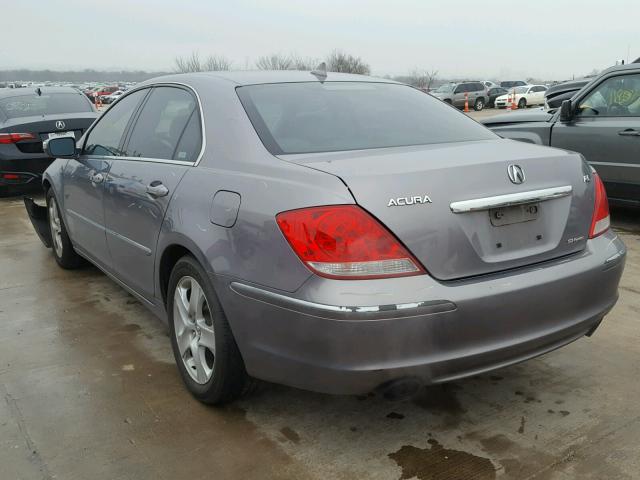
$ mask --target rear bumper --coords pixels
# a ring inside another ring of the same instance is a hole
[[[350,281],[328,280],[314,276],[294,294],[269,291],[239,282],[214,277],[221,299],[249,373],[257,378],[315,391],[342,394],[366,393],[391,380],[411,377],[427,384],[444,382],[476,374],[522,361],[550,351],[592,332],[617,300],[617,288],[624,266],[626,248],[612,231],[588,242],[586,250],[576,255],[515,271],[444,284],[425,275],[387,280]]]
[[[18,189],[25,186],[32,186],[37,189],[40,186],[42,175],[48,166],[52,163],[54,159],[46,157],[38,158],[26,158],[6,160],[0,158],[0,188],[9,188]]]

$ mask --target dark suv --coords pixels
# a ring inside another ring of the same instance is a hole
[[[431,94],[435,97],[458,108],[463,108],[465,103],[465,93],[468,93],[468,102],[469,106],[474,108],[474,110],[478,111],[482,110],[489,100],[488,88],[481,82],[472,81],[474,82],[449,83],[441,86]]]
[[[480,121],[502,137],[580,152],[595,169],[605,184],[611,202],[621,204],[640,205],[640,64],[633,63],[609,68],[573,94],[572,98],[564,101],[559,109],[529,111],[493,116]]]

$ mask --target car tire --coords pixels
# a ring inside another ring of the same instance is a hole
[[[444,101],[444,103],[450,104],[448,105],[452,105],[452,101],[450,99],[446,99],[442,101]]]
[[[182,378],[187,388],[196,399],[206,404],[221,405],[234,401],[248,391],[253,383],[246,372],[244,363],[223,310],[207,273],[192,256],[188,255],[181,258],[175,265],[170,276],[167,297],[167,308],[171,342],[175,360]]]
[[[518,103],[518,109],[526,109],[527,107],[527,103],[525,98],[521,98]]]
[[[484,100],[483,98],[479,98],[475,100],[474,107],[473,107],[475,111],[482,111],[485,105]]]
[[[78,268],[84,264],[84,259],[76,253],[70,239],[62,216],[60,212],[56,198],[52,188],[50,188],[46,191],[47,219],[51,235],[51,246],[54,257],[59,266],[65,269],[74,269]]]

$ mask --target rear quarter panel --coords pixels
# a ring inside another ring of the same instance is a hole
[[[234,89],[211,82],[195,85],[201,98],[206,128],[206,148],[199,165],[188,170],[175,193],[167,210],[159,238],[157,251],[159,255],[172,244],[183,245],[191,250],[206,270],[218,277],[241,280],[275,289],[293,292],[312,275],[294,253],[278,228],[275,217],[278,212],[309,206],[354,203],[354,199],[343,183],[335,176],[306,167],[285,162],[271,155],[261,143],[240,102]],[[229,228],[212,223],[210,213],[214,196],[220,190],[238,193],[241,198],[237,221]]]

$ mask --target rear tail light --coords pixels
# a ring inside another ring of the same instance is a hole
[[[19,142],[23,140],[31,140],[37,138],[33,134],[29,133],[0,133],[0,144],[11,144]]]
[[[602,234],[608,230],[610,226],[610,218],[608,201],[606,191],[603,182],[597,173],[593,173],[592,176],[594,181],[595,195],[595,205],[589,235],[589,239],[594,238]]]
[[[397,277],[422,274],[426,272],[420,264],[383,225],[361,208],[355,205],[337,205],[333,206],[312,207],[284,212],[277,215],[276,220],[282,232],[294,251],[308,268],[320,276],[338,279],[363,279]]]
[[[21,178],[19,174],[12,174],[6,173],[4,174],[0,174],[0,177],[6,180],[18,180]]]

